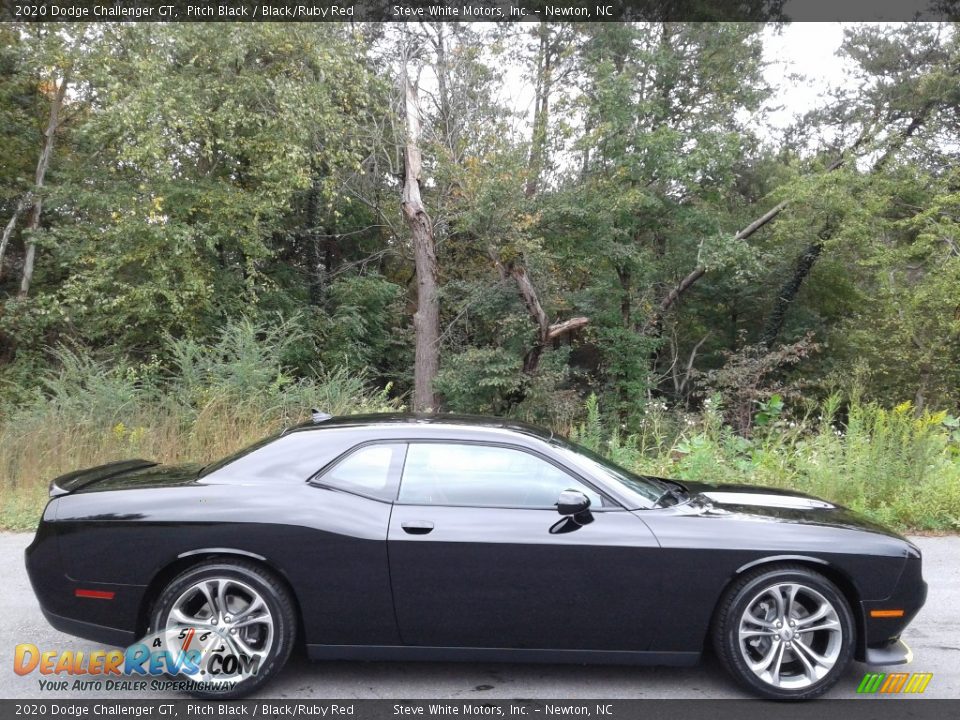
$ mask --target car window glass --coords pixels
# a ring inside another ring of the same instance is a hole
[[[323,473],[315,482],[327,486],[391,501],[395,498],[395,483],[403,456],[404,444],[375,444],[362,447],[349,454]]]
[[[335,441],[326,431],[308,431],[293,432],[261,441],[204,469],[203,475],[234,478],[242,480],[305,481],[345,450],[344,443]]]
[[[636,475],[582,446],[557,439],[552,442],[554,450],[571,463],[585,470],[589,476],[598,476],[617,484],[639,499],[638,507],[651,507],[654,502],[673,486],[657,478]]]
[[[462,443],[410,443],[404,468],[399,499],[400,503],[493,507],[536,508],[552,508],[564,489],[578,489],[590,498],[592,507],[598,508],[603,505],[602,496],[556,466],[533,454],[516,449]]]

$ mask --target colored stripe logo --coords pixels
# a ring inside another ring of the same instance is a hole
[[[933,673],[867,673],[862,680],[857,689],[857,693],[866,694],[874,694],[923,693],[933,677]]]

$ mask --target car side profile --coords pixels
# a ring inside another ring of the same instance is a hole
[[[313,659],[442,660],[694,665],[710,644],[734,679],[756,695],[777,699],[810,699],[830,689],[853,659],[872,664],[908,663],[911,654],[899,637],[926,600],[920,553],[912,543],[844,508],[800,493],[747,486],[719,486],[639,476],[544,430],[499,419],[450,416],[378,415],[329,418],[318,414],[314,421],[296,426],[212,465],[165,466],[137,459],[79,471],[57,478],[25,563],[46,619],[60,631],[123,647],[152,632],[216,638],[255,666],[229,687],[198,691],[201,696],[239,697],[254,691],[282,668],[294,644],[302,642]]]

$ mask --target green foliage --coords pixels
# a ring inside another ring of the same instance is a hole
[[[726,410],[726,418],[740,434],[748,435],[754,424],[764,426],[777,417],[783,408],[782,395],[798,396],[797,388],[783,381],[783,371],[800,362],[819,348],[809,336],[794,343],[770,349],[763,346],[745,345],[735,353],[725,353],[726,361],[722,367],[708,372],[703,379],[702,384],[705,393],[719,395]],[[754,418],[754,412],[758,407],[761,412]]]
[[[203,338],[227,317],[254,316],[261,307],[291,304],[284,299],[300,288],[279,286],[275,278],[300,259],[289,255],[288,228],[298,222],[291,211],[300,193],[315,191],[315,222],[335,224],[346,199],[336,175],[354,171],[364,154],[352,132],[379,86],[354,57],[355,40],[326,26],[223,25],[216,30],[155,25],[106,25],[86,38],[74,72],[82,74],[69,108],[73,121],[58,150],[56,183],[50,183],[47,224],[35,237],[43,251],[31,303],[0,315],[0,330],[27,347],[62,334],[89,344],[110,344],[142,355],[157,350],[163,333]]]
[[[440,301],[440,409],[506,415],[573,432],[625,463],[664,474],[796,485],[840,497],[872,514],[923,527],[949,527],[949,517],[920,513],[895,477],[911,477],[932,508],[936,491],[952,509],[960,382],[960,178],[956,146],[958,34],[952,25],[851,26],[843,46],[855,78],[782,133],[767,126],[762,24],[745,23],[625,23],[544,25],[534,34],[460,22],[411,25],[317,24],[6,24],[0,27],[0,229],[33,190],[43,202],[38,228],[17,217],[0,265],[0,460],[6,478],[45,477],[72,457],[78,464],[139,451],[169,458],[203,456],[298,417],[313,404],[334,412],[392,406],[411,390],[417,278],[399,196],[404,141],[392,74],[403,50],[421,84],[422,195],[435,235]],[[44,187],[32,187],[58,78],[70,77]],[[508,98],[507,68],[523,70],[537,96],[532,119]],[[37,247],[36,273],[25,298],[18,293],[28,246]],[[25,461],[20,428],[34,428],[41,456]],[[855,376],[861,389],[855,400],[836,400]],[[831,466],[853,479],[841,487],[827,473]],[[550,330],[581,316],[574,333]],[[765,216],[756,233],[738,233]],[[891,410],[908,397],[913,411]],[[871,481],[871,462],[885,469]]]
[[[585,403],[586,418],[572,435],[579,442],[640,473],[713,483],[744,483],[802,491],[842,504],[875,520],[905,530],[957,531],[960,527],[960,450],[954,430],[955,420],[944,413],[917,412],[908,401],[891,410],[860,400],[857,393],[848,398],[833,394],[808,415],[791,421],[775,420],[764,427],[765,432],[749,439],[738,435],[722,422],[723,411],[717,398],[711,399],[702,415],[677,417],[665,423],[663,417],[651,412],[638,433],[623,437],[612,423],[606,422],[594,396]],[[846,424],[839,423],[838,410],[845,410]]]
[[[280,359],[303,335],[295,322],[261,325],[244,318],[227,324],[209,345],[167,338],[175,372],[163,369],[155,360],[135,366],[103,361],[83,347],[60,347],[53,351],[57,369],[47,371],[33,392],[16,407],[8,407],[0,422],[0,527],[23,529],[33,526],[46,498],[46,486],[51,478],[72,469],[138,456],[165,462],[205,462],[218,459],[280,428],[306,419],[313,406],[335,415],[364,412],[389,412],[402,408],[392,396],[390,383],[380,390],[372,388],[362,374],[341,368],[316,367],[312,377],[296,379]]]
[[[264,395],[279,398],[296,383],[282,363],[282,359],[289,349],[303,338],[303,333],[295,320],[273,324],[257,324],[246,317],[224,325],[210,345],[205,346],[192,339],[167,337],[167,348],[171,358],[170,385],[172,396],[189,408],[202,408],[212,397],[241,406],[259,402]]]
[[[782,414],[784,407],[783,399],[780,395],[775,393],[769,397],[766,401],[757,402],[758,410],[754,418],[754,425],[758,427],[767,427],[777,420]]]
[[[452,409],[461,412],[483,414],[502,414],[509,406],[510,395],[520,392],[525,383],[520,364],[514,356],[502,349],[496,348],[485,349],[471,348],[459,354],[449,356],[437,377],[435,386]]]
[[[322,364],[328,366],[340,366],[358,372],[380,370],[382,376],[410,364],[406,345],[410,339],[398,320],[402,315],[402,288],[379,275],[348,275],[332,283],[327,292],[328,313],[318,312],[314,324],[318,344],[321,348],[319,357]]]

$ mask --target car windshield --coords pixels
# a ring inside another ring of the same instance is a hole
[[[550,442],[558,452],[571,462],[589,472],[620,486],[626,495],[636,498],[636,507],[645,508],[653,507],[659,499],[676,487],[658,479],[639,475],[619,466],[598,454],[580,445],[555,438]]]

